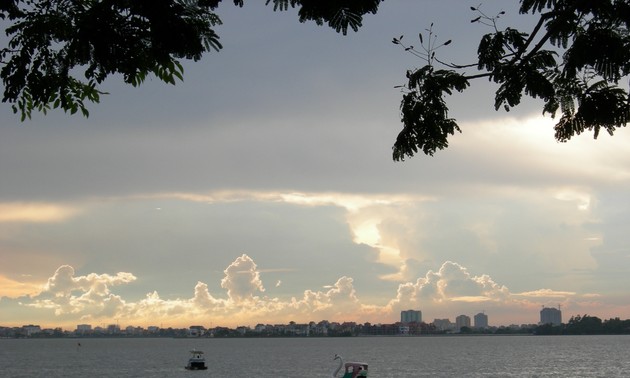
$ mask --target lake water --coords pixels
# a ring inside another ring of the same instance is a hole
[[[0,339],[0,377],[65,377],[224,377],[329,377],[338,364],[332,359],[337,352],[347,360],[359,360],[369,364],[370,377],[393,378],[416,377],[630,377],[630,336],[444,336],[440,337],[373,337],[327,338],[227,339],[169,339],[165,338],[107,339]],[[190,349],[204,350],[209,369],[204,371],[188,371],[184,369]]]

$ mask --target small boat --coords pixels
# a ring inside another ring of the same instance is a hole
[[[205,370],[208,368],[205,363],[205,359],[203,356],[204,351],[196,350],[192,350],[189,352],[193,355],[189,358],[188,363],[185,367],[188,370]]]
[[[343,358],[339,355],[335,355],[334,359],[339,360],[339,364],[336,370],[332,374],[333,378],[337,377],[338,372],[344,367],[344,373],[340,378],[347,378],[368,377],[368,364],[361,362],[343,362]]]

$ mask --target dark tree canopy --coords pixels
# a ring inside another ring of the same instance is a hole
[[[448,136],[460,130],[455,120],[449,117],[444,98],[455,90],[462,91],[469,87],[471,79],[486,78],[499,86],[495,96],[495,109],[509,109],[518,105],[524,95],[544,100],[543,112],[559,118],[555,128],[555,138],[562,143],[587,130],[592,130],[596,139],[602,128],[612,135],[616,128],[624,127],[629,119],[630,99],[628,95],[627,82],[630,71],[630,4],[628,0],[521,0],[520,13],[539,17],[536,26],[527,33],[508,27],[501,30],[498,26],[500,17],[504,12],[492,17],[485,14],[479,8],[471,7],[476,16],[470,21],[486,24],[493,31],[483,36],[479,44],[476,61],[469,64],[456,64],[440,61],[436,54],[437,49],[452,42],[437,43],[430,28],[427,41],[419,34],[421,49],[403,44],[402,37],[393,39],[393,43],[400,45],[407,51],[426,61],[425,67],[407,72],[408,83],[400,87],[403,91],[401,110],[403,127],[393,147],[393,158],[400,161],[420,151],[429,156],[448,146]],[[468,76],[463,70],[475,68],[480,72]]]
[[[467,64],[443,63],[435,53],[452,42],[438,42],[430,27],[426,36],[419,35],[421,49],[403,44],[402,36],[392,41],[426,62],[423,67],[408,71],[400,109],[403,128],[393,146],[393,160],[403,160],[421,151],[428,156],[447,147],[449,136],[460,130],[456,120],[449,117],[446,98],[455,91],[461,92],[468,88],[472,79],[485,78],[497,84],[494,108],[508,110],[520,103],[524,95],[544,101],[542,112],[559,118],[555,128],[555,138],[563,142],[587,130],[592,131],[595,139],[603,128],[610,134],[628,122],[630,105],[627,82],[630,75],[630,0],[520,0],[520,13],[539,19],[533,30],[520,31],[510,27],[500,28],[502,12],[495,16],[488,16],[478,7],[470,7],[474,14],[472,21],[487,25],[492,31],[481,38],[476,58]],[[0,0],[0,18],[5,19],[8,44],[0,50],[0,74],[4,87],[2,101],[8,103],[25,120],[34,110],[45,112],[55,107],[71,113],[79,111],[88,116],[85,102],[98,102],[102,93],[98,86],[110,75],[119,74],[127,84],[138,86],[151,74],[172,85],[184,76],[180,59],[199,60],[204,53],[221,50],[222,46],[214,28],[222,22],[214,12],[222,0]],[[279,11],[297,7],[300,22],[314,21],[319,25],[326,25],[343,34],[361,27],[364,14],[376,13],[382,0],[266,0],[266,4]],[[234,5],[243,6],[244,0],[233,0]],[[478,70],[473,75],[464,72],[472,69]]]
[[[0,0],[0,18],[10,21],[6,33],[9,38],[8,46],[0,50],[0,77],[4,85],[3,101],[12,104],[14,112],[20,112],[23,120],[34,110],[45,112],[52,107],[75,113],[80,110],[86,117],[88,113],[85,102],[98,102],[102,93],[98,87],[109,75],[120,74],[126,83],[136,86],[141,84],[150,73],[167,83],[175,84],[176,79],[183,79],[183,70],[179,59],[199,60],[205,52],[221,50],[222,46],[213,27],[222,23],[214,12],[222,0]],[[349,28],[356,31],[361,27],[363,15],[375,12],[382,0],[266,0],[267,5],[273,4],[274,10],[286,10],[290,7],[299,8],[300,22],[313,21],[320,25],[326,24],[345,35]],[[234,4],[243,7],[244,0],[233,0]]]

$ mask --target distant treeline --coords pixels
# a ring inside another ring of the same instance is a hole
[[[599,318],[594,316],[585,315],[581,316],[579,315],[571,317],[567,323],[556,326],[549,324],[541,325],[535,328],[534,333],[538,335],[584,335],[607,334],[630,334],[630,319],[622,320],[619,318],[613,318],[603,321]]]

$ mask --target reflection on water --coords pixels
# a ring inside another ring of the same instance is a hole
[[[630,377],[630,336],[445,336],[441,337],[383,337],[315,338],[235,339],[52,339],[0,340],[0,377],[187,377],[191,374],[201,377],[329,377],[336,366],[333,357],[336,352],[349,360],[359,360],[369,363],[370,377],[567,377]],[[209,370],[190,373],[184,369],[190,350],[195,348],[205,351]]]

